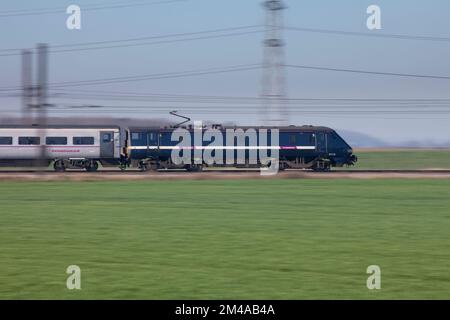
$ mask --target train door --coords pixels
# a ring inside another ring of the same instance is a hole
[[[114,156],[114,132],[112,131],[100,131],[100,157],[103,158],[113,158]]]
[[[322,153],[326,153],[327,151],[326,134],[323,132],[317,132],[316,135],[316,144],[317,152]]]

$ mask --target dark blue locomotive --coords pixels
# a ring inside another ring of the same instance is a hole
[[[276,151],[280,169],[311,169],[315,171],[327,171],[334,167],[341,167],[345,165],[353,165],[357,160],[352,148],[332,129],[326,127],[308,126],[293,126],[277,128],[269,127],[252,128],[248,127],[223,127],[219,125],[208,127],[193,128],[193,126],[181,127],[169,127],[129,128],[126,133],[125,157],[130,164],[139,168],[143,171],[149,170],[182,168],[191,171],[200,171],[204,166],[221,167],[225,166],[242,167],[259,167],[263,165],[260,158],[256,161],[251,161],[256,151],[267,151],[269,156],[273,155]],[[201,157],[207,152],[214,157],[215,161],[206,163]],[[185,160],[181,163],[173,161],[173,153],[182,154]],[[184,137],[180,138],[179,131],[184,132]],[[235,136],[228,135],[230,131],[235,132]],[[275,140],[274,130],[277,131]],[[215,134],[209,134],[210,130]],[[202,136],[200,141],[198,135]]]

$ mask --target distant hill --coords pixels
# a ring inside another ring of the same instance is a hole
[[[338,133],[353,147],[359,148],[360,147],[388,147],[389,145],[388,143],[380,139],[375,138],[369,135],[357,132],[351,131],[342,130],[338,130]]]
[[[411,140],[400,142],[393,143],[389,143],[383,140],[373,137],[369,135],[358,132],[342,130],[338,130],[339,134],[353,147],[359,148],[363,147],[370,148],[380,148],[384,147],[391,148],[395,147],[414,148],[450,148],[450,141],[442,142],[438,142],[431,140]]]
[[[409,140],[411,141],[406,141],[401,144],[402,147],[421,148],[450,148],[450,141],[444,142],[441,143],[430,140],[425,140],[421,141]]]

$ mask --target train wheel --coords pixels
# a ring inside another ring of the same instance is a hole
[[[148,161],[143,161],[138,164],[138,168],[143,172],[148,171],[157,171],[160,167],[160,166],[158,162]]]
[[[190,165],[186,167],[186,170],[189,172],[202,172],[203,170],[203,165],[197,165],[193,164],[195,165]]]
[[[149,167],[147,163],[141,162],[138,165],[138,167],[141,172],[145,172],[149,170]]]
[[[329,162],[327,161],[317,161],[312,168],[313,171],[318,172],[327,172],[331,171],[331,166]]]
[[[127,158],[122,156],[121,157],[119,164],[119,167],[122,172],[126,171],[126,170],[129,166],[129,162]]]
[[[98,162],[96,161],[90,161],[86,166],[86,168],[85,166],[86,171],[90,172],[94,172],[98,170]]]
[[[55,161],[53,166],[55,171],[58,172],[64,172],[66,169],[63,161],[62,160],[58,160],[56,161]]]

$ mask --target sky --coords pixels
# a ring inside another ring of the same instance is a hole
[[[72,0],[10,1],[2,0],[0,6],[0,89],[21,86],[21,56],[8,49],[34,48],[37,43],[48,43],[51,50],[57,50],[60,45],[168,35],[249,26],[254,27],[221,33],[238,33],[219,38],[212,37],[188,41],[165,41],[137,46],[106,48],[99,50],[52,52],[49,59],[49,83],[53,83],[132,76],[161,74],[262,63],[264,34],[261,27],[265,14],[260,0],[190,0],[150,5],[138,5],[150,1],[140,0]],[[288,9],[283,10],[284,25],[293,29],[284,29],[286,64],[394,73],[417,74],[450,77],[450,40],[433,41],[348,35],[299,31],[293,28],[326,29],[371,34],[390,34],[450,38],[450,2],[446,0],[421,1],[413,0],[308,0],[285,0]],[[258,97],[261,93],[262,69],[254,69],[235,72],[206,74],[186,77],[167,77],[137,81],[56,88],[48,102],[61,107],[51,115],[114,116],[148,118],[171,118],[166,114],[170,108],[181,111],[189,106],[199,105],[199,111],[191,116],[197,120],[211,120],[218,123],[231,121],[244,125],[260,125],[262,107],[254,102],[249,104],[227,100],[219,104],[175,99],[174,95],[241,97]],[[336,129],[361,132],[394,143],[411,140],[450,141],[450,103],[443,102],[437,107],[421,101],[419,112],[391,112],[405,106],[392,106],[354,102],[348,111],[346,101],[334,100],[324,103],[315,101],[307,105],[293,104],[290,108],[289,123],[297,125],[309,124],[329,126]],[[293,68],[286,68],[286,94],[291,99],[403,99],[450,99],[450,80],[376,75]],[[20,110],[21,97],[11,97],[12,92],[0,91],[0,115],[14,114],[15,110]],[[140,99],[101,99],[110,92],[119,93],[170,95],[171,99],[159,101]],[[64,9],[71,4],[75,4],[81,7],[81,30],[68,30],[66,26],[67,15]],[[367,30],[367,7],[374,4],[381,8],[382,30]],[[48,9],[52,13],[35,15],[13,15],[28,10]],[[94,6],[119,6],[125,3],[137,6],[83,11]],[[114,106],[110,109],[69,107],[88,105]],[[443,110],[426,113],[429,108]],[[95,91],[96,96],[91,96],[85,91]],[[365,107],[375,112],[361,112]]]

